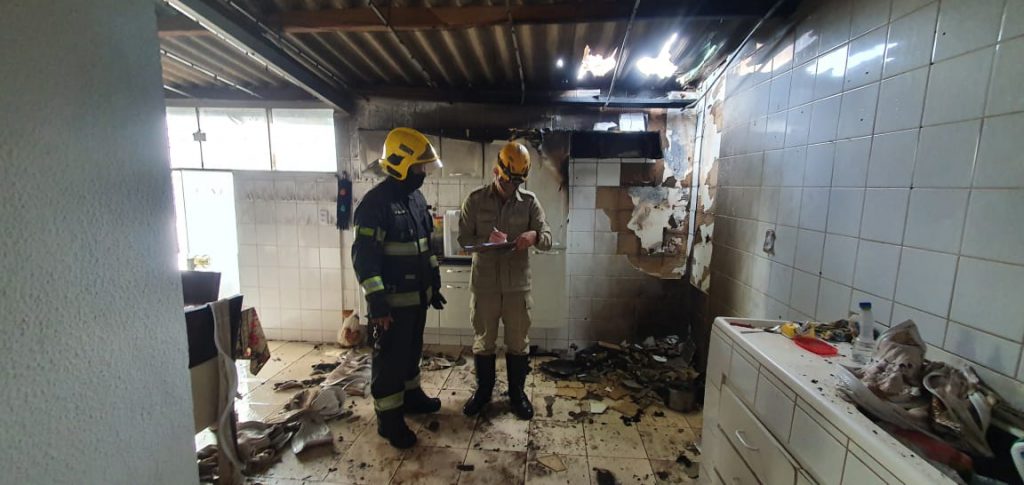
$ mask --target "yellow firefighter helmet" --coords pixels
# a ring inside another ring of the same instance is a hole
[[[499,176],[502,180],[523,183],[526,179],[530,170],[531,162],[529,152],[525,146],[517,142],[509,142],[500,150],[497,164],[499,171]]]
[[[386,174],[398,180],[405,180],[413,166],[424,165],[423,169],[428,173],[438,168],[442,167],[442,163],[433,147],[425,135],[411,128],[399,127],[390,131],[385,140],[381,158],[378,163]]]

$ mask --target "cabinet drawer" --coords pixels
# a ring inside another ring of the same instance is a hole
[[[841,443],[810,415],[815,411],[804,410],[803,405],[798,405],[795,410],[790,438],[790,449],[804,468],[810,472],[816,480],[825,485],[839,484],[841,480],[846,449],[845,443]]]
[[[795,405],[795,401],[783,390],[782,385],[773,378],[766,374],[763,368],[758,380],[754,409],[759,419],[781,443],[787,443],[789,437]]]
[[[707,366],[707,383],[717,389],[721,387],[721,383],[722,377],[728,369],[732,353],[732,349],[730,344],[726,337],[721,336],[717,332],[713,332],[710,339],[708,363]]]
[[[713,432],[719,433],[715,440],[717,444],[716,459],[714,467],[717,473],[724,483],[731,485],[754,485],[759,483],[754,474],[747,466],[728,440],[724,435],[721,427]]]
[[[842,481],[843,485],[868,485],[897,484],[901,483],[886,469],[855,444],[850,443],[846,457]]]
[[[748,405],[753,406],[755,395],[758,376],[758,366],[753,358],[747,356],[745,352],[734,346],[732,353],[726,381],[736,394],[740,398]]]
[[[440,270],[441,278],[443,283],[464,283],[468,284],[470,280],[471,270],[471,266],[441,266]]]
[[[721,430],[750,467],[754,474],[764,482],[770,484],[794,484],[796,477],[796,467],[784,449],[757,420],[753,414],[737,397],[727,385],[722,388],[719,406],[719,421]]]
[[[470,293],[468,283],[442,283],[442,292],[448,302],[440,313],[440,319],[439,324],[441,328],[471,328],[472,324],[470,318]]]

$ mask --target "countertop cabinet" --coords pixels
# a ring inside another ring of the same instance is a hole
[[[452,266],[442,265],[441,270],[442,293],[448,302],[440,314],[439,327],[444,328],[472,328],[470,317],[470,296],[469,279],[471,266]]]
[[[800,484],[841,485],[919,483],[940,484],[954,483],[897,441],[837,394],[834,373],[836,364],[850,364],[845,357],[822,358],[808,353],[781,335],[758,331],[781,322],[718,317],[713,325],[705,391],[704,425],[701,482],[706,483],[789,485]],[[850,355],[849,344],[838,344],[841,355]]]

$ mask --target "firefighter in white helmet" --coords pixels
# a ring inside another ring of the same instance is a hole
[[[471,279],[471,317],[475,333],[475,341],[473,347],[477,386],[473,396],[464,407],[465,415],[476,415],[491,401],[495,378],[496,358],[495,354],[499,320],[503,324],[510,402],[513,413],[522,420],[533,417],[533,408],[525,392],[525,380],[529,371],[528,350],[528,333],[531,323],[531,278],[529,266],[529,247],[548,250],[552,247],[551,231],[536,195],[520,187],[526,181],[531,165],[529,151],[520,143],[510,142],[501,149],[493,171],[493,182],[470,193],[462,205],[459,229],[459,245],[466,246],[494,242],[514,241],[515,248],[475,253],[473,257]]]

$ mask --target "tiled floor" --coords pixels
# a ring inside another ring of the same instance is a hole
[[[506,387],[503,359],[498,359],[499,385],[487,416],[469,418],[460,412],[473,387],[472,359],[464,366],[440,371],[424,372],[422,379],[426,393],[443,399],[439,414],[407,418],[410,426],[418,434],[419,442],[412,450],[395,450],[377,435],[370,398],[352,398],[353,418],[329,423],[337,438],[333,448],[321,447],[297,456],[289,452],[262,477],[253,477],[248,482],[275,485],[372,483],[377,484],[598,484],[596,468],[610,470],[621,484],[692,483],[675,459],[700,435],[702,422],[699,414],[685,415],[663,408],[649,409],[640,423],[625,425],[617,412],[610,409],[599,415],[580,415],[580,401],[556,396],[558,383],[537,372],[531,373],[527,385],[537,413],[532,421],[519,421],[509,414],[507,401],[501,393]],[[332,347],[316,349],[311,344],[292,342],[272,342],[273,357],[257,377],[249,374],[247,362],[239,362],[240,391],[244,396],[237,405],[240,419],[260,419],[279,409],[295,391],[275,392],[272,385],[277,381],[306,378],[313,363],[335,360],[340,350]],[[560,457],[567,470],[555,473],[536,459],[554,453]],[[461,471],[458,465],[473,465],[472,471]],[[437,432],[427,429],[432,421],[437,421]]]

